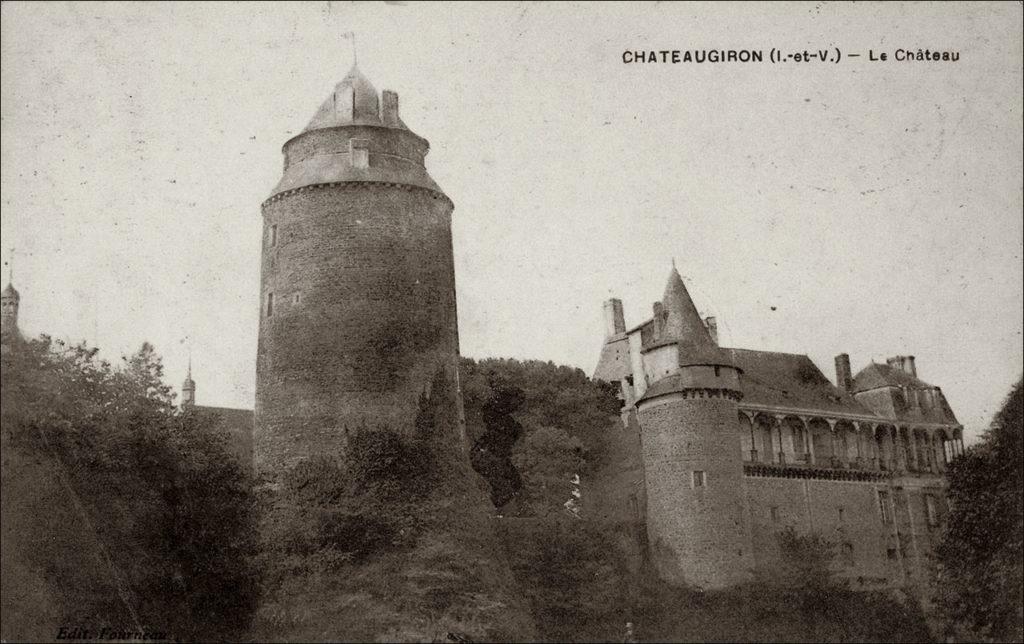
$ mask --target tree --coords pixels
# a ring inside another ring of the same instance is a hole
[[[570,499],[574,489],[573,479],[583,467],[582,443],[560,428],[552,427],[541,427],[527,435],[516,448],[512,460],[518,471],[529,473],[520,494],[524,508],[533,516],[542,516],[561,511],[565,503]]]
[[[618,422],[619,401],[613,388],[605,383],[592,381],[580,370],[547,362],[501,359],[463,360],[460,368],[468,434],[475,443],[471,455],[473,467],[490,484],[494,506],[502,508],[514,498],[520,498],[514,513],[535,516],[561,512],[573,489],[571,481],[574,476],[594,474],[606,458],[605,442],[611,427]]]
[[[242,467],[229,455],[225,436],[217,431],[214,419],[196,411],[177,413],[170,388],[162,381],[163,366],[152,345],[146,344],[116,367],[98,357],[98,351],[85,345],[69,346],[46,337],[4,347],[2,400],[4,567],[25,572],[20,582],[39,588],[58,624],[84,624],[136,631],[140,628],[183,640],[243,638],[256,604],[257,576],[250,563],[255,523],[250,481]],[[58,632],[25,633],[35,625],[6,620],[11,597],[5,576],[3,638],[8,639],[53,639]]]
[[[1024,447],[1022,381],[1018,381],[979,442],[950,464],[948,469],[950,510],[946,530],[936,550],[936,614],[945,623],[946,635],[961,638],[1013,641],[1024,641],[1024,582],[1023,544],[1024,540]]]

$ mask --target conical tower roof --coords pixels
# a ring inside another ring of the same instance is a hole
[[[731,366],[735,364],[729,352],[720,348],[712,338],[705,325],[685,286],[681,276],[673,263],[662,301],[662,305],[665,317],[662,328],[661,342],[675,341],[679,348],[679,366],[700,365],[724,365]]]
[[[195,390],[196,384],[192,377],[191,366],[191,359],[189,356],[187,374],[185,379],[183,382],[182,389],[188,389]]]
[[[380,95],[374,86],[355,64],[336,86],[332,94],[328,96],[304,130],[305,131],[348,125],[382,125],[380,110]],[[400,128],[405,126],[399,122]]]
[[[663,338],[677,340],[686,345],[703,346],[715,346],[693,302],[677,269],[673,264],[664,293],[662,300],[662,305],[666,316],[663,327]]]
[[[18,291],[14,288],[12,283],[8,283],[8,284],[0,294],[3,298],[12,298],[16,300],[20,300],[20,295]]]

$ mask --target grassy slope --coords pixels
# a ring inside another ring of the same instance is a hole
[[[58,478],[55,461],[43,456],[4,444],[0,472],[0,559],[3,563],[3,573],[0,577],[0,589],[3,619],[0,625],[0,637],[5,641],[53,641],[60,626],[86,625],[99,628],[110,623],[94,615],[83,615],[76,609],[83,597],[108,598],[102,603],[109,609],[105,619],[122,619],[115,626],[130,626],[130,617],[120,604],[112,576],[92,533],[68,497],[67,491]],[[95,509],[88,510],[95,518]]]
[[[455,633],[479,641],[518,641],[535,639],[533,623],[513,582],[506,557],[490,522],[483,489],[470,471],[457,472],[449,479],[451,494],[435,492],[419,506],[421,517],[425,524],[414,546],[381,551],[363,560],[332,567],[316,553],[270,564],[281,574],[270,583],[261,605],[253,632],[255,639],[298,641],[449,641],[447,633]]]

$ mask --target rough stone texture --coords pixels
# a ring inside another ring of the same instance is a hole
[[[616,423],[606,441],[606,447],[600,465],[594,473],[583,480],[583,514],[588,520],[600,523],[603,531],[613,537],[621,555],[631,571],[636,572],[646,563],[647,547],[646,518],[646,493],[643,462],[641,458],[640,431],[635,411],[630,411],[621,424]]]
[[[462,416],[457,379],[458,336],[451,231],[452,204],[429,175],[423,163],[430,143],[408,130],[397,115],[397,94],[385,97],[386,118],[379,118],[380,100],[372,84],[353,67],[305,130],[285,143],[283,176],[262,208],[264,224],[256,392],[254,454],[257,473],[272,473],[312,454],[342,455],[348,432],[385,425],[402,432],[413,428],[420,400],[438,377],[447,379],[459,420]],[[452,439],[465,439],[461,422],[453,431]]]
[[[350,183],[309,187],[268,203],[264,210],[264,243],[257,378],[255,457],[258,469],[276,468],[312,454],[338,454],[344,449],[345,431],[385,423],[401,430],[411,427],[418,400],[440,368],[454,378],[458,348],[454,276],[450,227],[452,204],[445,196],[415,186]],[[267,316],[267,296],[274,295],[274,314]],[[277,225],[276,245],[270,246],[270,227]]]
[[[752,556],[741,564],[749,570],[771,566],[780,556],[778,534],[790,526],[799,534],[818,534],[835,545],[834,571],[860,589],[909,584],[926,597],[928,556],[939,536],[948,510],[941,481],[931,476],[858,475],[856,470],[823,470],[818,477],[805,468],[761,467],[762,473],[738,475],[734,484],[728,482],[738,469],[722,458],[717,467],[706,457],[700,465],[696,454],[709,443],[689,438],[685,426],[719,429],[717,444],[737,451],[745,430],[721,425],[715,398],[706,398],[697,409],[680,407],[684,399],[645,409],[638,416],[634,409],[626,413],[621,428],[616,428],[609,463],[601,469],[588,492],[592,505],[588,517],[616,527],[616,533],[633,541],[621,547],[635,565],[649,555],[660,574],[672,582],[713,587],[715,576],[729,577],[728,571],[738,566],[731,555],[748,548]],[[703,466],[708,473],[708,488],[699,499],[691,488],[690,472]],[[727,520],[734,510],[741,512],[740,528]],[[929,523],[926,498],[931,497],[936,514]],[[628,523],[640,527],[629,538]],[[889,509],[883,517],[879,494]],[[745,578],[740,574],[728,583]]]
[[[737,448],[736,421],[737,408],[735,399],[723,394],[682,397],[667,396],[640,406],[639,413],[647,498],[647,529],[651,555],[659,572],[667,581],[710,589],[728,586],[748,579],[754,566],[749,533],[746,525],[742,462]],[[705,472],[705,487],[692,487],[692,472],[696,470]]]
[[[817,533],[836,545],[836,572],[853,580],[855,588],[907,584],[926,596],[927,563],[945,513],[943,476],[949,441],[959,440],[962,430],[939,389],[918,379],[912,356],[898,356],[885,365],[870,364],[851,381],[847,355],[837,357],[838,388],[804,355],[719,347],[712,340],[674,266],[662,302],[655,302],[653,318],[619,334],[617,299],[606,302],[606,337],[594,377],[618,384],[622,392],[624,428],[641,436],[639,469],[644,472],[650,556],[659,573],[669,581],[711,587],[742,581],[747,570],[770,565],[780,555],[777,533],[789,525],[801,533]],[[707,471],[707,489],[692,488],[692,471]],[[886,522],[878,506],[880,490],[890,505]],[[934,517],[929,523],[927,498],[931,497]],[[638,428],[628,422],[638,414]]]
[[[751,520],[755,562],[759,567],[768,565],[780,556],[777,534],[790,527],[800,534],[818,534],[835,544],[835,568],[837,573],[864,586],[882,585],[900,581],[900,568],[887,558],[893,522],[883,523],[878,500],[878,490],[888,490],[889,486],[885,483],[754,477],[746,477],[745,484]]]

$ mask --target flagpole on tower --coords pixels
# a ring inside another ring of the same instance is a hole
[[[348,31],[341,34],[341,38],[344,40],[350,40],[352,45],[353,66],[357,66],[358,61],[357,56],[356,35],[354,31]]]

